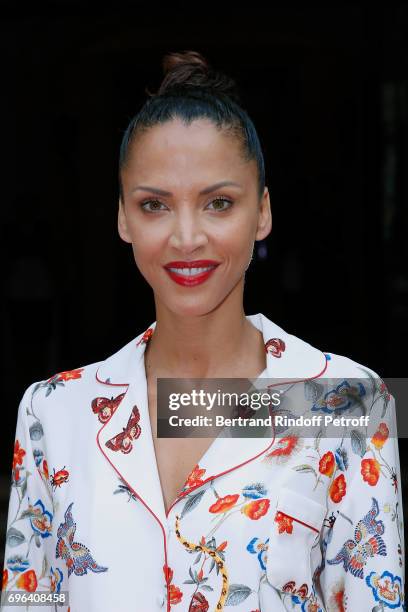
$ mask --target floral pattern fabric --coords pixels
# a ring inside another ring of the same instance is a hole
[[[70,594],[66,605],[50,604],[42,609],[81,612],[169,610],[181,612],[233,610],[240,612],[300,611],[305,612],[381,611],[404,609],[404,544],[400,471],[396,431],[395,402],[377,373],[345,357],[324,353],[281,329],[261,313],[247,317],[263,334],[268,377],[289,381],[310,415],[344,415],[352,403],[379,415],[377,429],[369,435],[343,430],[336,436],[300,437],[296,429],[286,428],[263,438],[217,438],[184,479],[184,485],[166,513],[152,438],[147,401],[144,350],[154,331],[155,323],[106,360],[52,376],[28,386],[20,402],[11,468],[11,485],[3,579],[3,592]]]

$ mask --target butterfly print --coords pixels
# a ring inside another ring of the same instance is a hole
[[[76,527],[76,523],[74,522],[71,510],[73,503],[72,501],[64,513],[65,522],[61,523],[58,529],[57,534],[58,538],[56,546],[56,558],[60,557],[64,559],[68,568],[68,577],[73,573],[77,575],[82,575],[87,574],[88,569],[96,573],[108,571],[108,568],[98,565],[92,556],[89,549],[81,543],[74,541]]]
[[[298,588],[296,588],[296,583],[293,581],[289,581],[282,587],[282,591],[292,593],[293,595],[297,595],[303,599],[307,598],[308,590],[308,586],[307,584],[303,584]]]
[[[94,413],[98,415],[98,418],[101,423],[106,423],[111,417],[119,405],[126,393],[122,393],[115,398],[111,397],[110,399],[106,397],[97,397],[92,400],[91,406]]]
[[[346,541],[341,549],[333,559],[327,560],[328,564],[337,564],[342,563],[345,570],[357,577],[362,578],[364,577],[363,569],[368,559],[378,555],[387,555],[386,544],[381,536],[384,534],[384,525],[382,521],[376,519],[379,513],[379,506],[376,499],[372,497],[372,506],[368,513],[358,522],[355,528],[354,540],[350,539]]]
[[[132,412],[127,424],[126,428],[123,428],[123,431],[106,442],[106,446],[110,449],[116,451],[120,451],[126,454],[130,452],[133,448],[132,441],[138,438],[141,432],[141,428],[138,423],[140,419],[140,414],[136,405],[132,408]]]

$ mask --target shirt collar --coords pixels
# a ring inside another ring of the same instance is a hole
[[[305,341],[285,331],[262,313],[245,316],[262,333],[266,352],[266,373],[268,378],[286,379],[291,380],[299,379],[303,380],[320,376],[326,368],[327,363],[325,354]],[[144,359],[144,353],[148,342],[156,327],[156,321],[153,321],[145,330],[116,352],[100,363],[96,376],[97,380],[106,384],[122,386],[130,384],[140,374],[145,376]]]

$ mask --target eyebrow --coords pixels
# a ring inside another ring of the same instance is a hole
[[[210,193],[222,187],[229,186],[235,186],[239,188],[243,187],[239,184],[232,181],[222,181],[220,182],[205,188],[199,192],[199,195],[202,195]],[[146,186],[139,186],[131,190],[131,194],[139,190],[148,191],[152,193],[164,196],[170,196],[174,195],[171,192],[154,187]]]

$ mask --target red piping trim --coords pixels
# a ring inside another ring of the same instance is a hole
[[[321,372],[314,376],[303,379],[298,379],[286,381],[273,384],[267,386],[267,388],[292,383],[305,382],[303,381],[312,380],[318,378],[325,372],[328,366],[328,362],[325,358],[325,365],[323,369]]]
[[[162,530],[164,541],[164,555],[166,568],[168,567],[167,560],[167,546],[166,531],[160,520],[140,496],[126,480],[110,460],[103,450],[99,442],[99,436],[104,427],[109,423],[110,419],[100,428],[97,434],[96,439],[99,449],[116,472],[134,494],[142,503],[156,520],[159,524]],[[194,488],[187,491],[173,502],[166,513],[166,518],[174,505],[187,494],[211,480],[213,480],[246,464],[263,454],[272,446],[275,440],[275,429],[274,436],[272,441],[267,448],[248,460],[225,471],[211,477],[199,484]],[[328,363],[324,355],[325,362],[325,366],[319,374],[308,378],[297,380],[281,382],[274,384],[268,385],[267,388],[278,386],[284,384],[302,382],[320,377],[328,367]],[[111,386],[127,386],[129,389],[129,383],[114,383],[103,381],[97,377],[99,366],[96,371],[95,375],[98,382]],[[170,605],[170,600],[169,585],[166,580],[167,602],[167,612],[171,612]],[[314,528],[294,518],[294,520],[320,533]],[[113,413],[110,418],[112,418]]]
[[[166,531],[163,525],[160,520],[157,516],[123,476],[120,472],[115,466],[103,450],[99,441],[99,436],[103,429],[108,424],[114,413],[113,413],[108,421],[98,430],[96,438],[97,445],[104,456],[115,471],[126,484],[133,493],[141,502],[147,509],[156,520],[159,524],[162,530],[164,547],[164,554],[166,570],[168,568],[167,557],[167,546]],[[170,600],[169,583],[166,579],[167,605],[167,612],[171,612],[170,609]],[[110,383],[104,383],[107,384],[112,384]],[[127,394],[128,388],[126,392]]]
[[[275,438],[275,429],[272,423],[273,431],[273,439],[267,448],[263,450],[259,453],[253,457],[229,469],[208,478],[194,487],[190,488],[178,497],[176,499],[170,506],[166,514],[166,518],[168,515],[175,504],[188,494],[189,494],[194,490],[204,485],[204,484],[232,471],[254,460],[263,454],[274,444]]]
[[[170,506],[166,514],[166,518],[175,504],[196,489],[202,486],[208,482],[215,479],[236,469],[252,461],[261,455],[265,453],[274,444],[276,437],[274,425],[272,425],[273,429],[273,439],[267,448],[262,451],[255,456],[242,463],[235,466],[223,472],[217,474],[210,477],[193,487],[189,489],[176,498],[176,499]],[[271,386],[272,387],[290,383],[303,382],[307,380],[311,380],[319,377],[324,373],[327,368],[327,361],[325,358],[325,366],[321,372],[314,376],[300,380],[280,382],[275,384],[267,385],[268,390]]]
[[[102,379],[98,378],[98,372],[102,364],[100,364],[97,369],[95,373],[96,380],[101,383],[106,385],[113,386],[129,386],[129,383],[113,383],[101,380]]]

